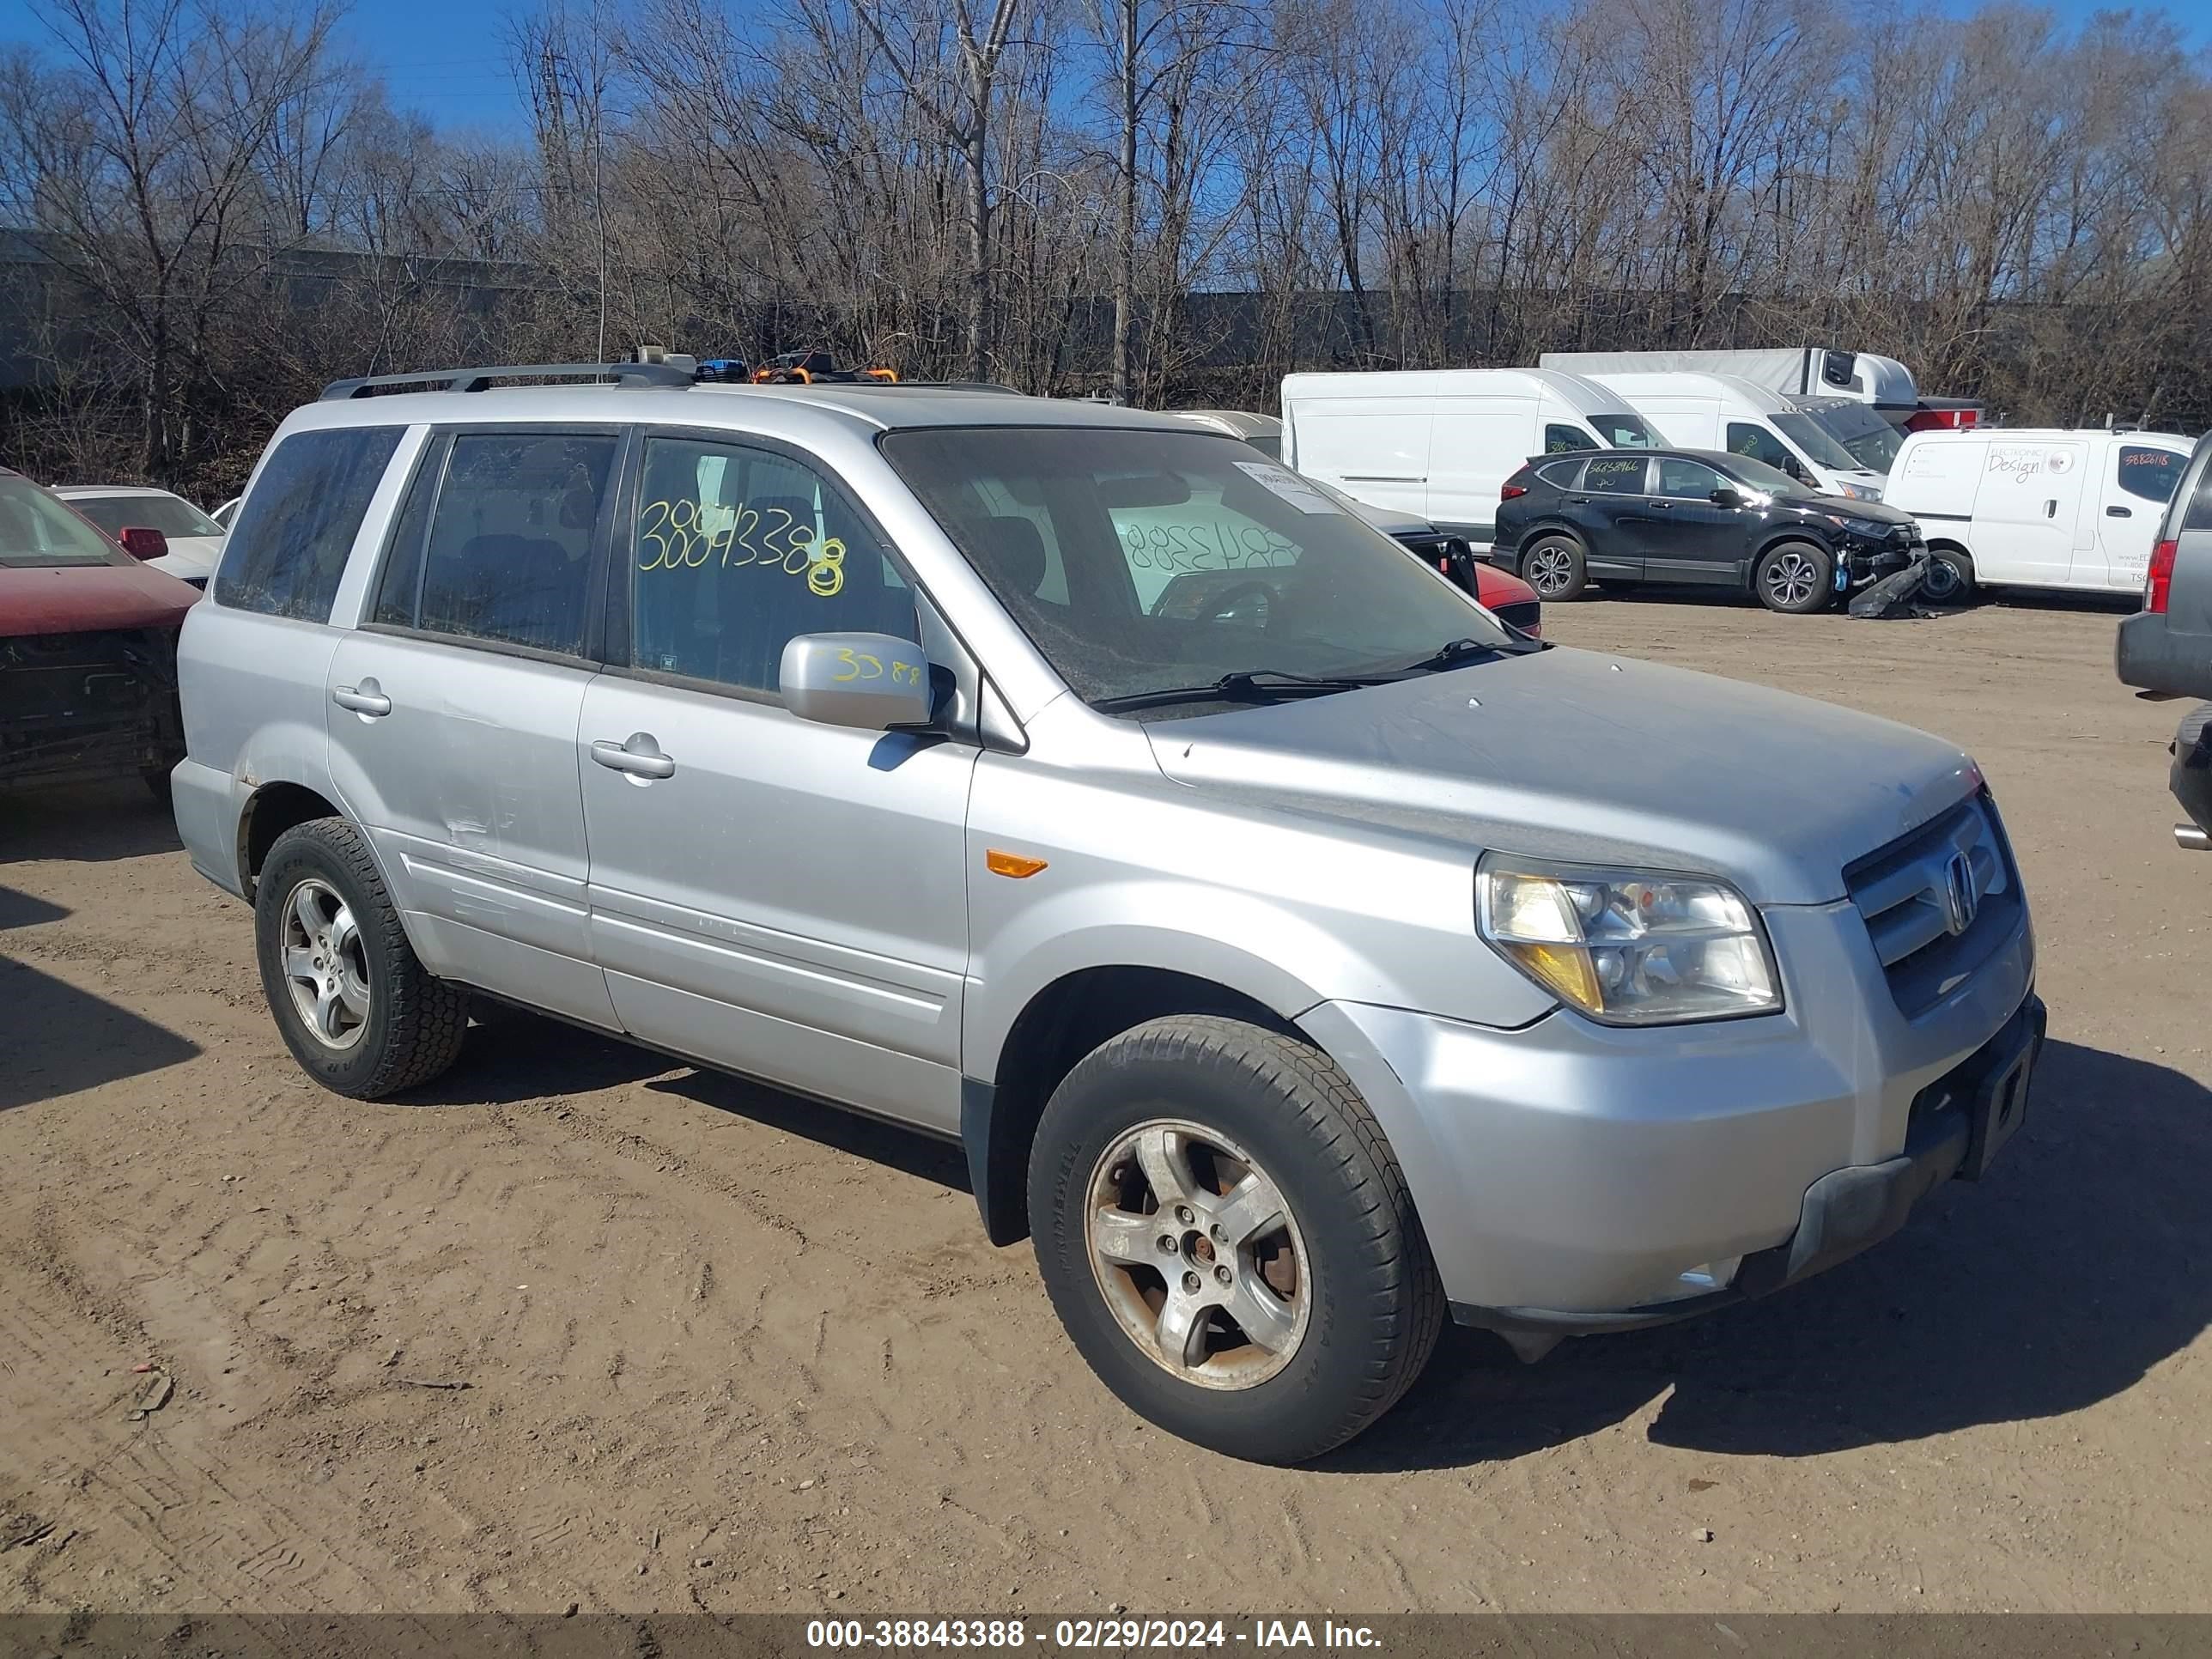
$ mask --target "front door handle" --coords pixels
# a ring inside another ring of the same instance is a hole
[[[2105,509],[2107,516],[2124,519],[2132,517],[2131,509],[2127,507],[2120,505],[2110,505]]]
[[[1672,501],[1662,500],[1654,500],[1649,503],[1652,509],[1659,511],[1670,510],[1673,505]]]
[[[383,694],[374,678],[365,678],[356,686],[338,686],[331,689],[331,699],[337,706],[366,717],[375,718],[389,715],[392,707],[390,698]]]
[[[604,739],[591,742],[592,758],[603,766],[630,776],[645,779],[665,779],[672,775],[676,769],[673,759],[659,750],[657,742],[650,733],[635,732],[623,744]]]

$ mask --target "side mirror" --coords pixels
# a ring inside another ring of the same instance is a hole
[[[1745,499],[1741,493],[1734,488],[1727,485],[1722,485],[1712,491],[1709,498],[1712,504],[1725,508],[1731,508],[1741,506]]]
[[[921,647],[911,641],[883,634],[854,632],[804,635],[787,641],[781,659],[779,684],[786,706],[798,717],[823,724],[875,732],[926,726],[932,715],[933,698],[929,665]]]
[[[166,556],[170,550],[165,534],[157,529],[147,526],[125,526],[119,531],[118,540],[125,550],[142,562]]]

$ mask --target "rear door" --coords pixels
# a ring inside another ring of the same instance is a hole
[[[1974,510],[1973,553],[1978,577],[1990,582],[2062,586],[2072,584],[2077,536],[2082,525],[2088,445],[2083,441],[2030,437],[2008,441],[1992,440],[1986,449]]]
[[[1655,581],[1698,583],[1734,583],[1742,579],[1748,508],[1717,506],[1711,495],[1728,483],[1712,467],[1689,459],[1655,457],[1651,494],[1638,514],[1644,547],[1645,579]]]
[[[1652,514],[1648,489],[1649,458],[1638,452],[1603,451],[1586,462],[1579,487],[1567,494],[1571,512],[1583,530],[1588,570],[1594,576],[1638,580],[1645,575],[1648,522]]]
[[[2145,582],[2149,556],[2161,517],[2189,464],[2189,454],[2182,449],[2117,438],[2109,443],[2106,461],[2099,470],[2100,484],[2094,519],[2094,548],[2078,559],[2074,584],[2129,592],[2140,591]]]
[[[585,689],[597,671],[592,648],[622,436],[612,428],[448,428],[427,446],[393,526],[363,623],[339,644],[326,677],[332,772],[349,810],[368,832],[417,948],[432,970],[603,1028],[617,1024],[601,975],[591,963],[584,888],[588,868],[574,743]]]
[[[581,773],[592,946],[625,1030],[653,1044],[799,1090],[956,1133],[959,1109],[958,1038],[968,941],[964,843],[967,796],[977,751],[951,742],[802,721],[782,705],[778,678],[784,644],[804,633],[868,631],[918,639],[917,602],[882,536],[834,477],[801,452],[725,435],[658,430],[643,435],[611,587],[611,665],[584,689],[570,767]],[[1030,559],[1041,585],[1051,575],[1030,520],[1004,519],[1007,546]]]

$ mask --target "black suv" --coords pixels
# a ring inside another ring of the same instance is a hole
[[[1925,551],[1923,536],[1911,515],[1879,503],[1819,495],[1772,466],[1743,456],[1702,450],[1605,450],[1530,460],[1504,482],[1492,558],[1522,576],[1545,601],[1577,598],[1590,579],[1708,585],[1753,592],[1771,610],[1795,614],[1819,611],[1850,586],[1901,568]]]
[[[2198,440],[2179,483],[2166,505],[2148,569],[2142,611],[2120,623],[2116,648],[2116,669],[2123,684],[2170,696],[2212,697],[2212,433]],[[2212,851],[2212,703],[2203,703],[2183,720],[2172,745],[2169,787],[2191,822],[2175,825],[2175,838],[2183,846]]]

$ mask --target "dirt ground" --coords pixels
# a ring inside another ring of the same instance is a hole
[[[2172,847],[2163,745],[2182,708],[2136,701],[2112,678],[2112,611],[2025,603],[1916,623],[1778,618],[1747,608],[1639,599],[1553,608],[1553,638],[1767,682],[1938,730],[1978,756],[2006,812],[2035,906],[2052,1034],[2030,1124],[1986,1186],[1949,1188],[1897,1241],[1785,1296],[1658,1334],[1582,1340],[1526,1369],[1486,1337],[1455,1330],[1403,1407],[1324,1468],[1285,1472],[1235,1465],[1139,1425],[1076,1361],[1042,1296],[1029,1249],[985,1243],[956,1151],[519,1015],[495,1017],[452,1074],[408,1103],[364,1105],[319,1092],[289,1061],[261,1002],[246,910],[198,878],[137,786],[0,803],[0,1609],[735,1611],[1007,1614],[1358,1610],[2212,1610],[2212,1119],[2203,1002],[2212,861]],[[134,1421],[151,1362],[173,1376],[173,1396]]]

